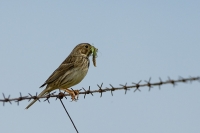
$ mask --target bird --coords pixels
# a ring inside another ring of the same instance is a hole
[[[90,61],[89,58],[93,52],[95,47],[88,43],[81,43],[77,45],[68,56],[60,65],[49,77],[40,87],[40,88],[45,86],[46,84],[46,88],[38,95],[38,97],[48,95],[46,94],[50,94],[51,91],[58,89],[63,90],[67,92],[71,95],[72,100],[74,100],[78,90],[75,91],[67,89],[79,83],[83,80],[87,73],[90,65]],[[25,109],[27,109],[34,104],[37,100],[38,99],[34,99]]]

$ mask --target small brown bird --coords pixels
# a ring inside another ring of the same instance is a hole
[[[70,54],[61,64],[50,76],[40,88],[46,85],[47,85],[46,88],[37,96],[43,96],[48,94],[52,91],[59,88],[61,90],[63,90],[67,92],[71,95],[72,99],[73,100],[74,100],[76,95],[74,92],[74,91],[67,89],[81,82],[86,75],[88,71],[90,63],[89,56],[95,53],[93,53],[94,49],[97,50],[96,48],[88,43],[82,43],[80,44],[79,44],[74,48]],[[37,99],[36,99],[32,101],[26,108],[27,109],[37,101]]]

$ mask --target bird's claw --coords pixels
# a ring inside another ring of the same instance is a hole
[[[66,89],[65,91],[70,94],[72,101],[70,102],[74,101],[77,101],[78,99],[79,94],[79,90],[70,90]]]

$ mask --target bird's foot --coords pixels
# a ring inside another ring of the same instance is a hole
[[[72,101],[77,101],[78,99],[79,94],[79,90],[73,90],[65,89],[66,92],[70,94]]]

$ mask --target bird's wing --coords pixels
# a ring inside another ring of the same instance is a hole
[[[50,76],[41,87],[45,86],[45,85],[53,82],[61,76],[63,75],[68,71],[74,68],[74,63],[68,63],[64,64],[61,64]]]

